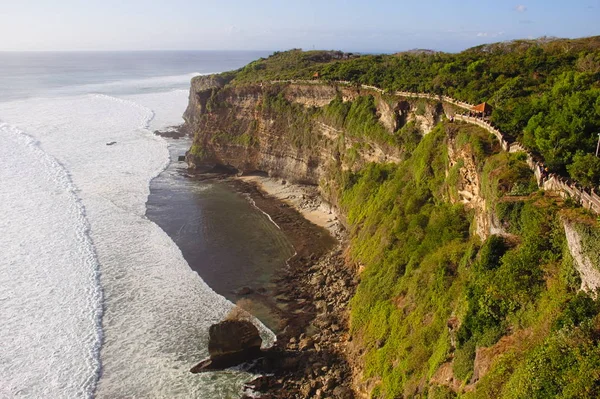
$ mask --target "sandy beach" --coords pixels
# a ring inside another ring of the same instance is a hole
[[[263,191],[267,194],[283,202],[288,204],[298,211],[303,217],[312,223],[328,230],[332,236],[341,239],[340,234],[342,227],[334,207],[323,200],[319,195],[317,187],[309,186],[304,186],[288,183],[286,180],[262,176],[242,176],[238,177],[239,180],[257,185],[259,189]]]

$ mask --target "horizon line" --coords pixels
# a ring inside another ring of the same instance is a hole
[[[600,37],[600,35],[593,35],[577,37],[563,37],[542,35],[536,38],[518,38],[486,43],[465,47],[457,51],[451,51],[422,47],[416,47],[405,49],[386,50],[368,49],[356,50],[346,49],[305,49],[301,47],[291,47],[284,49],[186,49],[100,49],[96,50],[92,49],[76,49],[58,50],[54,49],[46,50],[35,49],[31,50],[4,50],[0,49],[0,53],[111,53],[154,52],[272,52],[283,52],[298,49],[305,51],[338,51],[359,53],[366,54],[392,54],[413,51],[417,50],[422,51],[430,51],[442,53],[456,54],[469,49],[482,46],[519,41],[538,41],[543,39],[558,40],[579,40]]]

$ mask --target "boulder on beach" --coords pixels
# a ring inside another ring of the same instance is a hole
[[[247,320],[225,320],[225,321],[212,325],[209,330],[209,352],[211,359],[226,356],[237,353],[249,351],[260,352],[260,348],[262,344],[262,339],[256,326],[251,322]]]
[[[190,370],[192,373],[196,373],[213,370],[220,370],[253,360],[262,355],[261,347],[262,343],[262,339],[256,326],[251,322],[247,320],[226,320],[219,323],[212,325],[209,330],[209,344],[208,346],[210,358],[204,360]]]

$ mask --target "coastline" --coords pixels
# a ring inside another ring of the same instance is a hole
[[[200,188],[206,185],[228,186],[233,192],[243,195],[245,201],[262,213],[291,244],[293,251],[270,276],[271,281],[257,290],[255,286],[238,288],[230,299],[262,321],[269,320],[278,338],[273,349],[277,358],[286,359],[281,363],[266,370],[257,365],[252,372],[264,376],[246,384],[247,390],[259,392],[263,398],[295,398],[318,397],[353,398],[352,385],[353,373],[346,359],[347,345],[349,341],[347,305],[357,284],[354,271],[346,266],[343,250],[347,247],[344,228],[333,209],[319,197],[317,187],[291,184],[284,180],[260,176],[236,176],[205,173],[184,173],[180,167],[184,179],[194,187]],[[176,208],[177,217],[192,217],[186,208]],[[204,278],[193,257],[187,260],[191,267]],[[185,235],[198,235],[193,231],[185,231]],[[172,156],[171,164],[181,163]],[[261,237],[261,243],[271,237]],[[165,206],[154,202],[153,207]],[[201,251],[199,247],[190,250]],[[177,141],[177,137],[167,137]],[[236,265],[243,268],[247,265]]]
[[[287,267],[280,272],[276,280],[278,288],[276,299],[287,317],[287,329],[277,335],[276,350],[292,354],[303,361],[292,362],[284,367],[269,370],[272,375],[260,377],[247,385],[261,393],[263,398],[299,398],[314,397],[353,398],[352,384],[353,372],[347,360],[349,338],[348,329],[348,302],[353,295],[357,282],[354,271],[347,267],[344,257],[344,250],[347,246],[345,231],[332,209],[318,196],[316,187],[296,185],[277,179],[260,176],[225,177],[224,179],[241,191],[249,194],[260,210],[268,214],[288,237],[296,250],[296,254],[288,262]]]
[[[330,235],[338,241],[343,241],[345,237],[343,232],[344,228],[339,220],[334,208],[329,204],[322,200],[316,187],[304,185],[290,184],[284,179],[279,179],[256,175],[247,175],[236,177],[241,181],[253,184],[260,190],[266,194],[293,207],[306,219],[312,223],[329,231]]]
[[[152,181],[146,212],[148,218],[159,225],[178,246],[191,269],[214,291],[234,304],[242,302],[270,329],[276,333],[280,328],[281,312],[271,298],[274,287],[272,281],[275,274],[294,253],[291,243],[279,228],[253,206],[243,194],[223,181],[189,174],[185,163],[178,160],[180,155],[190,147],[187,139],[168,138],[171,154],[171,164],[158,178]]]

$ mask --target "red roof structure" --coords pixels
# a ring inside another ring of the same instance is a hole
[[[473,109],[470,109],[474,112],[479,113],[484,115],[488,115],[491,114],[492,110],[492,108],[488,103],[484,102],[482,103],[477,105],[471,108]]]

